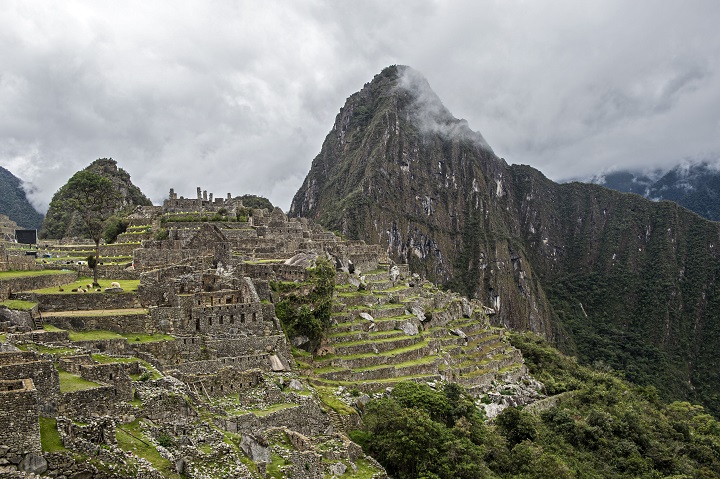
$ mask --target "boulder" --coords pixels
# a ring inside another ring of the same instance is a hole
[[[369,313],[361,312],[360,314],[359,312],[359,317],[361,317],[361,318],[374,323],[374,318]]]
[[[427,320],[424,309],[419,306],[413,306],[411,309],[411,313],[416,316],[416,317],[419,321],[423,322]]]
[[[25,472],[36,474],[41,474],[47,471],[48,467],[47,462],[43,456],[32,453],[28,453],[24,458],[20,465],[20,469]]]
[[[454,329],[451,329],[450,332],[452,334],[458,336],[463,339],[467,339],[467,335],[461,330],[458,328]]]
[[[291,344],[295,347],[301,348],[306,345],[310,342],[310,339],[306,336],[301,336],[303,335],[299,336],[296,336],[291,339]]]
[[[269,357],[271,370],[275,372],[285,371],[286,367],[277,355],[273,355]]]
[[[406,335],[413,336],[418,334],[419,332],[417,325],[409,321],[407,321],[398,326],[398,329],[402,330]]]
[[[315,267],[318,254],[313,252],[308,253],[302,252],[286,260],[284,264],[288,265],[297,266],[301,266],[305,268]]]
[[[255,462],[262,462],[268,464],[270,463],[270,449],[264,439],[255,436],[251,434],[243,434],[240,446],[243,451],[249,458]]]
[[[357,398],[356,403],[357,407],[361,410],[363,410],[366,405],[371,401],[371,398],[366,394],[362,394],[361,396]]]
[[[393,283],[397,281],[397,280],[400,276],[400,272],[399,268],[395,265],[393,265],[390,270],[389,272],[390,278]]]
[[[328,464],[327,469],[330,474],[334,476],[341,476],[346,472],[347,468],[347,467],[344,463],[340,462],[335,462],[337,463]]]
[[[289,388],[294,390],[301,391],[304,389],[302,382],[297,379],[292,379],[289,384]]]

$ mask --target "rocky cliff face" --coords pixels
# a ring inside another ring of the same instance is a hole
[[[496,319],[511,327],[541,332],[586,360],[624,370],[633,381],[655,385],[669,396],[694,398],[720,410],[720,402],[712,393],[720,384],[720,377],[712,372],[719,327],[713,319],[720,314],[720,296],[718,292],[720,227],[670,203],[653,203],[639,197],[579,183],[558,185],[528,166],[509,166],[495,155],[480,134],[471,131],[465,121],[454,119],[418,73],[407,67],[390,66],[347,100],[290,209],[291,215],[309,217],[348,236],[383,245],[396,260],[409,263],[412,269],[482,301],[497,310]]]
[[[38,229],[42,223],[43,215],[34,209],[28,200],[24,191],[21,185],[21,180],[13,175],[11,172],[4,168],[0,167],[0,214],[4,214],[17,223],[19,227],[33,229]]]
[[[81,237],[86,235],[81,222],[78,217],[62,205],[62,201],[67,197],[67,185],[63,185],[54,195],[50,203],[48,211],[40,229],[39,236],[44,239],[60,239],[64,237]],[[122,210],[131,210],[137,205],[152,206],[151,202],[130,180],[130,176],[123,168],[118,168],[116,160],[103,158],[96,160],[85,169],[109,178],[116,186],[122,197]]]

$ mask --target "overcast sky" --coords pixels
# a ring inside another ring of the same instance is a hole
[[[197,185],[218,195],[260,194],[287,210],[345,99],[389,64],[407,64],[423,73],[450,111],[481,133],[497,154],[511,163],[531,164],[556,181],[620,167],[667,167],[685,158],[718,158],[720,151],[720,1],[703,1],[429,1],[139,1],[4,1],[0,5],[0,164],[37,188],[30,197],[41,210],[72,174],[99,157],[113,157],[157,205],[172,186],[179,195],[194,196]]]

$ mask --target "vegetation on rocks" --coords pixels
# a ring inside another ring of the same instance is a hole
[[[406,478],[560,477],[648,478],[659,477],[717,477],[720,472],[720,424],[700,406],[684,402],[663,403],[654,387],[638,387],[610,373],[582,366],[572,358],[563,355],[535,335],[513,335],[513,344],[520,348],[532,373],[545,381],[549,394],[557,394],[547,407],[507,408],[488,425],[484,422],[471,401],[456,384],[448,384],[436,390],[424,385],[405,383],[398,385],[389,396],[374,400],[367,405],[364,414],[364,429],[353,432],[353,438],[382,463],[393,477]]]
[[[78,212],[65,200],[73,195],[73,189],[66,183],[53,196],[47,213],[39,232],[40,237],[46,239],[60,239],[64,237],[91,237],[85,223]],[[95,161],[82,171],[96,174],[111,181],[115,191],[121,199],[113,212],[123,216],[132,211],[137,205],[152,206],[151,202],[130,180],[130,176],[123,168],[118,168],[115,159],[102,158]]]
[[[308,338],[312,349],[316,348],[327,332],[331,323],[332,301],[335,283],[335,267],[328,259],[320,257],[316,261],[316,265],[309,270],[309,283],[311,287],[309,294],[305,295],[294,291],[284,293],[281,300],[276,304],[276,313],[288,337],[304,336]],[[289,288],[277,284],[273,284],[276,290],[283,292]]]

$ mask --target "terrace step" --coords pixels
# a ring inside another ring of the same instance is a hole
[[[311,384],[318,386],[336,386],[340,385],[356,389],[364,393],[373,393],[383,391],[388,387],[392,388],[401,382],[410,381],[421,383],[428,382],[435,382],[441,379],[441,374],[422,374],[422,375],[398,377],[379,380],[345,381],[336,381],[319,378],[314,378],[310,380]]]
[[[335,344],[335,355],[342,356],[358,354],[373,353],[377,354],[397,349],[404,348],[424,340],[418,336],[403,336],[398,338],[392,337],[374,341],[370,339],[366,339],[361,341]]]
[[[342,367],[350,369],[361,368],[373,366],[377,366],[381,364],[392,364],[415,360],[429,355],[435,353],[435,344],[424,340],[405,347],[377,353],[367,353],[342,357],[334,357],[328,360],[328,366],[338,367]]]
[[[319,376],[325,379],[337,381],[350,381],[354,382],[367,381],[373,381],[385,379],[409,377],[419,375],[428,375],[437,374],[437,358],[429,358],[429,360],[385,365],[359,370],[347,370],[323,373]]]

